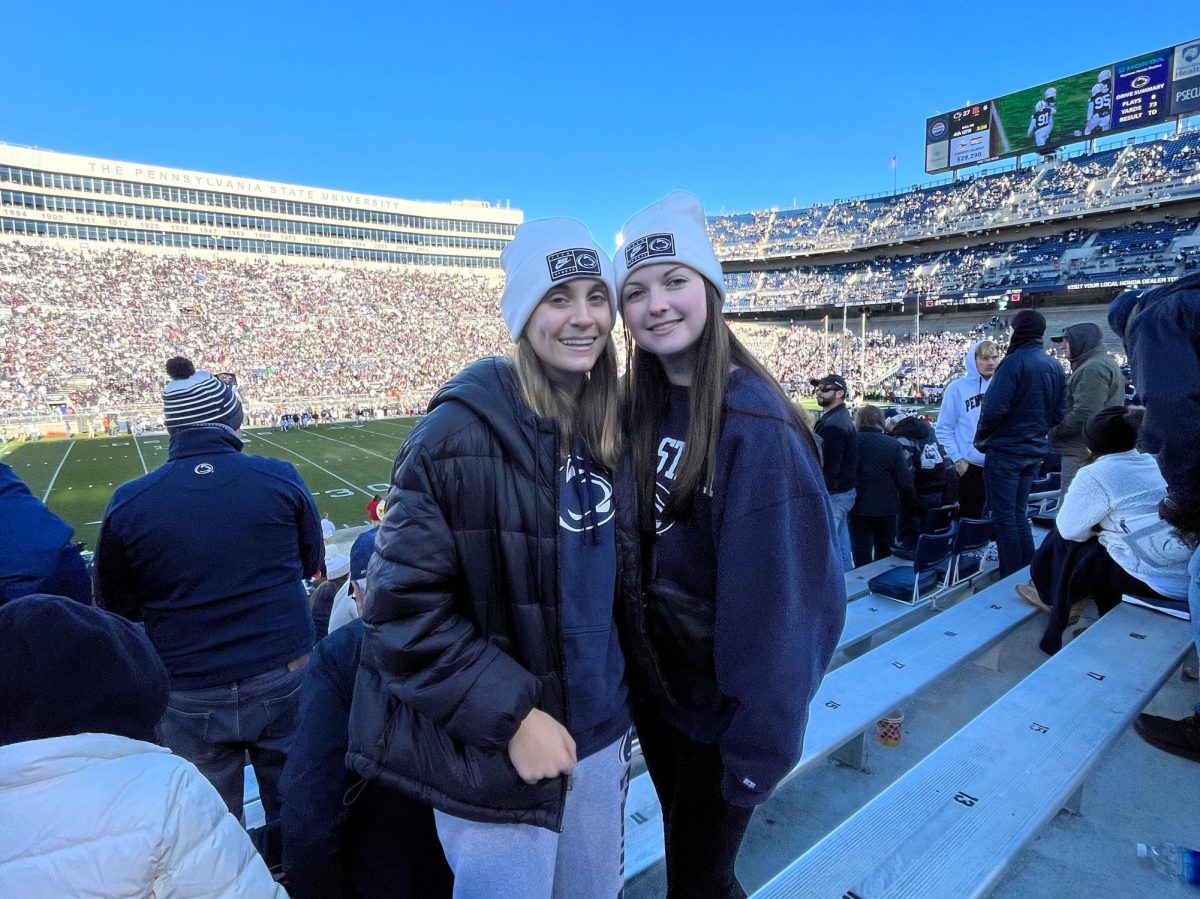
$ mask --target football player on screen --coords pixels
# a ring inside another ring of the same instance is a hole
[[[1088,105],[1088,119],[1084,132],[1085,136],[1090,135],[1094,130],[1107,131],[1111,128],[1112,99],[1111,72],[1106,68],[1099,73],[1096,84],[1092,87]]]
[[[1056,95],[1051,93],[1055,90],[1051,88],[1046,91],[1045,98],[1038,101],[1032,114],[1027,132],[1027,137],[1033,136],[1037,147],[1044,147],[1048,144],[1053,125],[1056,108]]]

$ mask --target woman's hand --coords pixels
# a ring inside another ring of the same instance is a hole
[[[541,780],[571,773],[577,761],[575,742],[567,730],[554,718],[535,708],[530,711],[508,744],[508,751],[511,761],[521,778],[528,784],[534,784]]]
[[[965,474],[969,467],[968,460],[962,459],[955,464],[955,471],[961,476]]]

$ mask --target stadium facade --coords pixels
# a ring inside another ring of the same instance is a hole
[[[424,202],[52,152],[0,143],[0,234],[5,238],[60,239],[95,248],[124,247],[153,251],[234,254],[317,262],[380,264],[499,274],[499,256],[524,218],[522,211],[478,201]]]

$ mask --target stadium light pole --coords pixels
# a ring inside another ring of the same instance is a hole
[[[865,397],[867,382],[866,360],[865,347],[867,314],[865,310],[861,314],[861,325],[860,329],[861,333],[860,346],[860,365],[861,387],[863,396]]]
[[[824,369],[827,374],[830,370],[831,363],[829,351],[829,316],[827,313],[824,317],[823,346],[824,364]]]
[[[917,393],[919,395],[921,390],[920,367],[921,352],[920,341],[920,323],[921,309],[926,289],[924,280],[922,279],[918,293],[916,312],[916,321],[915,325],[916,335],[915,358],[915,377]]]
[[[848,297],[844,292],[843,297],[843,331],[840,340],[840,363],[841,373],[844,377],[847,367],[847,356],[846,339],[847,331]]]

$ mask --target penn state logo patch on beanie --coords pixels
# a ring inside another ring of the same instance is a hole
[[[631,268],[638,263],[649,258],[675,255],[675,239],[672,233],[657,233],[648,235],[632,242],[625,248],[626,267]]]
[[[575,277],[583,275],[593,275],[599,279],[601,271],[598,255],[595,251],[585,248],[572,248],[556,252],[546,257],[551,280],[557,281],[567,277]]]

